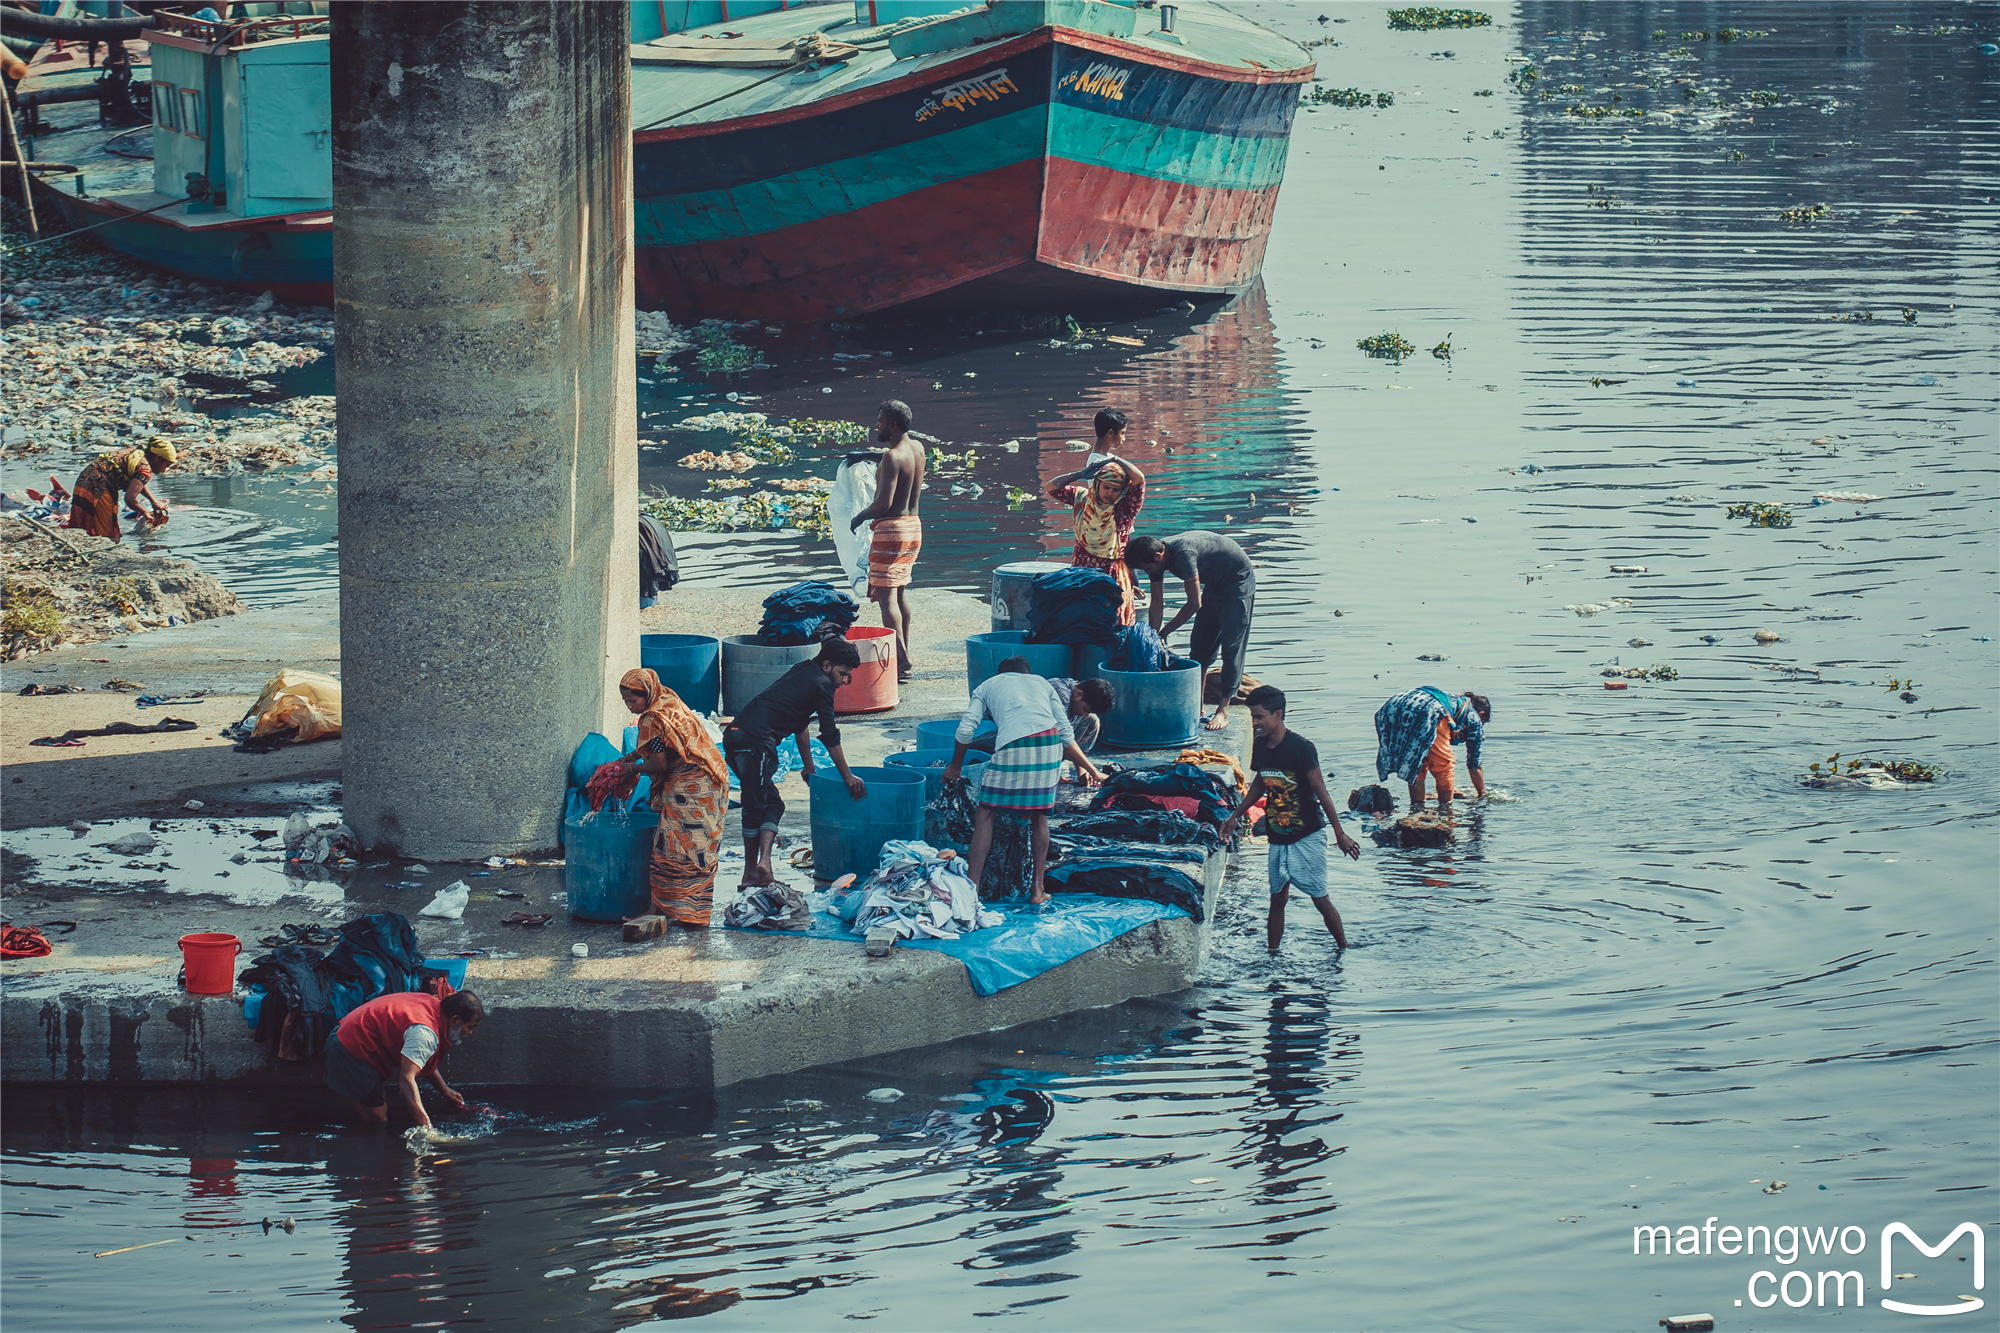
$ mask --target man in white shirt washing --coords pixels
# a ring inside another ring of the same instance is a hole
[[[1058,706],[1055,694],[1046,681],[1032,674],[1027,660],[1017,657],[999,662],[996,674],[975,690],[956,733],[953,759],[943,775],[948,781],[960,779],[964,757],[981,722],[991,719],[998,728],[994,758],[981,768],[979,801],[975,811],[967,872],[975,885],[980,882],[992,841],[994,821],[998,813],[1027,814],[1031,821],[1032,874],[1030,902],[1037,905],[1048,901],[1044,880],[1049,841],[1048,813],[1053,803],[1060,764],[1065,757],[1075,763],[1081,780],[1090,786],[1102,781],[1102,775],[1078,746],[1065,709]]]

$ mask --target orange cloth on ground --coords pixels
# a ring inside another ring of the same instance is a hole
[[[1440,720],[1433,744],[1417,774],[1417,779],[1421,782],[1426,772],[1435,775],[1437,783],[1437,793],[1440,800],[1448,799],[1455,791],[1455,758],[1452,743],[1450,722],[1447,718]]]
[[[1245,773],[1239,762],[1232,756],[1213,748],[1184,749],[1177,756],[1177,762],[1199,765],[1223,765],[1232,770],[1234,782],[1239,795],[1245,794],[1249,788]]]
[[[727,787],[727,773],[720,752],[698,716],[682,702],[676,693],[663,685],[651,668],[630,669],[621,679],[621,688],[645,693],[648,707],[638,716],[638,750],[643,758],[650,742],[657,738],[679,763],[699,768],[713,781]],[[652,808],[661,810],[660,784],[656,782]]]

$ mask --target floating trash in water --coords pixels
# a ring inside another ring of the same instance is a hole
[[[1939,382],[1934,376],[1921,376],[1916,379],[1915,383],[1920,386],[1936,386]]]
[[[1781,641],[1782,636],[1770,629],[1759,629],[1753,636],[1754,640],[1761,644],[1775,643]]]
[[[1627,608],[1635,605],[1631,599],[1621,598],[1611,598],[1602,603],[1572,604],[1563,607],[1581,617],[1593,616],[1602,612]]]
[[[900,1099],[905,1095],[903,1091],[898,1089],[885,1087],[872,1090],[865,1094],[866,1099],[879,1102],[893,1102]]]
[[[1611,573],[1642,574],[1647,572],[1647,567],[1642,565],[1613,565],[1609,568]]]
[[[1449,660],[1449,655],[1445,654],[1422,654],[1415,660],[1427,662],[1443,662]]]
[[[1638,637],[1628,640],[1628,646],[1634,648],[1653,646],[1653,641]]]
[[[1713,647],[1723,641],[1717,636],[1711,635],[1702,635],[1699,640]]]
[[[1683,378],[1676,381],[1677,387],[1698,387],[1700,381],[1693,379]]]

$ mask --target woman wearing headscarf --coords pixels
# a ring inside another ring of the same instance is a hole
[[[74,484],[71,512],[65,527],[121,541],[120,515],[122,503],[139,510],[141,498],[151,506],[151,520],[156,526],[168,522],[168,512],[146,485],[158,473],[164,473],[177,463],[176,447],[164,436],[154,435],[144,446],[111,451],[100,455],[84,467]]]
[[[1119,583],[1123,596],[1119,616],[1122,626],[1135,623],[1135,598],[1130,571],[1124,559],[1124,549],[1144,502],[1145,478],[1130,461],[1114,457],[1081,471],[1066,474],[1051,481],[1044,492],[1052,499],[1072,505],[1075,537],[1072,564],[1107,571]]]
[[[710,924],[714,886],[729,795],[728,778],[721,754],[698,716],[649,669],[631,669],[621,678],[620,693],[628,709],[638,715],[638,741],[633,753],[625,759],[651,779],[651,805],[661,818],[654,836],[649,878],[653,910],[687,927],[704,928]]]

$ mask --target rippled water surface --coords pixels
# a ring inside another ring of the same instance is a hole
[[[1480,30],[1392,35],[1375,5],[1258,7],[1259,19],[1316,40],[1327,84],[1395,93],[1392,108],[1301,114],[1263,290],[1226,309],[1137,321],[1145,350],[1058,351],[1005,334],[912,351],[886,330],[846,336],[897,354],[863,373],[795,358],[750,387],[771,411],[859,417],[892,393],[952,442],[1025,440],[932,487],[922,580],[976,589],[996,557],[1064,546],[1062,517],[1003,497],[1062,470],[1099,404],[1131,410],[1152,481],[1146,530],[1228,527],[1262,564],[1251,672],[1284,687],[1340,790],[1372,777],[1372,711],[1390,692],[1425,682],[1492,695],[1486,774],[1506,795],[1473,809],[1449,850],[1367,853],[1334,879],[1354,947],[1338,959],[1310,909],[1295,903],[1282,956],[1265,956],[1261,866],[1239,864],[1198,989],[937,1048],[695,1095],[484,1094],[468,1138],[423,1155],[340,1128],[311,1093],[8,1094],[5,1277],[10,1328],[617,1327],[691,1316],[742,1327],[957,1326],[987,1316],[1062,1328],[1651,1328],[1664,1314],[1713,1310],[1724,1327],[1877,1326],[1874,1250],[1839,1262],[1870,1277],[1870,1312],[1739,1305],[1753,1270],[1824,1269],[1825,1258],[1633,1257],[1633,1225],[1913,1226],[1934,1239],[1962,1220],[1996,1224],[1995,737],[1994,68],[1991,8],[1857,5],[1521,5]],[[1795,776],[1835,752],[1943,764],[1947,780],[1904,791],[1810,792]],[[1948,1303],[1973,1292],[1967,1264],[1911,1254],[1901,1299]],[[1354,340],[1389,330],[1451,359],[1366,360]],[[1723,514],[1744,500],[1788,505],[1794,526],[1756,529]],[[1606,691],[1601,670],[1659,663],[1679,679]],[[1648,107],[1644,120],[1566,116],[1587,105]],[[1768,33],[1724,45],[1679,34],[1728,26]],[[1787,224],[1780,211],[1825,202],[1833,218]],[[1814,505],[1823,490],[1884,498]]]

